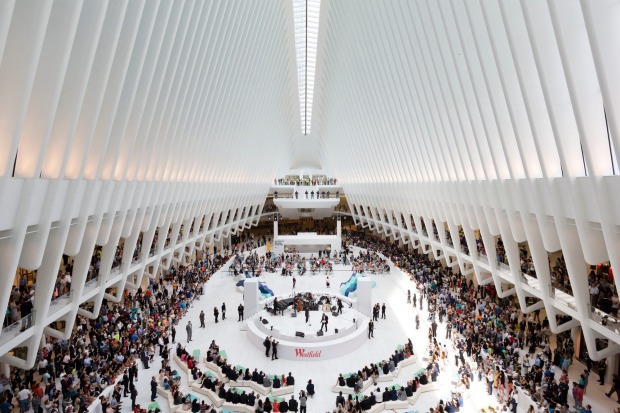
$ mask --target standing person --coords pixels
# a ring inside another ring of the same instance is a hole
[[[309,380],[307,385],[306,388],[307,394],[311,397],[313,397],[315,393],[314,385],[312,382],[312,380]]]
[[[136,406],[137,390],[135,386],[132,383],[130,386],[130,393],[132,404],[132,410],[134,410],[135,412]]]
[[[323,328],[325,328],[325,332],[327,332],[328,316],[325,314],[323,314],[321,321],[321,330],[319,331],[323,331]]]
[[[386,305],[384,302],[381,308],[381,313],[382,313],[381,317],[382,319],[386,319]]]
[[[149,358],[146,349],[146,347],[143,347],[139,354],[140,356],[140,358],[143,363],[144,369],[149,369]]]
[[[414,308],[417,307],[417,296],[414,292],[413,299],[413,306]]]
[[[277,347],[279,343],[274,339],[272,343],[272,355],[271,359],[274,360],[274,359],[278,359],[277,354]]]
[[[372,319],[369,321],[368,330],[368,338],[374,338],[374,323]]]
[[[330,283],[329,276],[327,276],[326,281],[326,287],[329,288],[330,288]]]
[[[420,314],[416,314],[415,321],[416,326],[416,330],[419,329],[420,322],[419,315]]]
[[[138,376],[138,372],[137,365],[135,361],[133,361],[131,366],[129,368],[128,372],[130,383],[134,384],[133,383],[134,379],[137,381]]]
[[[202,309],[199,316],[200,324],[200,328],[205,328],[205,315],[203,310]]]
[[[241,304],[239,304],[238,309],[238,313],[239,317],[238,321],[240,322],[244,320],[244,306]]]
[[[294,276],[292,281],[293,283],[293,289],[295,289],[296,285],[296,279]]]
[[[606,361],[607,360],[603,359],[599,361],[598,366],[599,381],[600,385],[604,385],[605,376],[606,370]]]
[[[435,320],[434,319],[431,325],[432,331],[432,337],[436,337],[438,335],[436,334],[437,328],[437,324]]]
[[[27,387],[26,383],[24,383],[21,390],[17,393],[17,397],[22,413],[26,413],[30,408],[30,400],[31,392]]]
[[[225,320],[226,318],[226,307],[225,303],[222,303],[221,309],[222,315],[222,320]]]
[[[171,331],[172,343],[175,343],[176,329],[174,325],[174,323],[172,323],[171,327]]]
[[[188,323],[186,327],[187,337],[187,341],[188,343],[192,341],[192,326],[191,321],[188,321]]]
[[[217,307],[214,307],[214,315],[215,323],[219,323],[218,322],[219,311]]]
[[[157,382],[154,375],[152,378],[150,385],[151,389],[151,402],[154,402],[157,396],[157,391],[156,393],[157,387]]]
[[[407,292],[407,304],[411,304],[411,292],[409,289]]]
[[[128,374],[127,376],[127,372],[124,372],[122,377],[123,393],[123,397],[127,397],[129,390],[129,383],[130,385]]]
[[[300,391],[299,400],[300,413],[307,413],[307,405],[306,407],[307,402],[307,398],[305,393],[302,389],[302,391]]]
[[[343,304],[340,298],[337,299],[338,314],[340,315],[342,314]]]
[[[269,353],[271,348],[271,341],[269,336],[268,335],[263,343],[263,344],[266,350],[265,351],[265,356],[268,357],[269,357]]]
[[[305,319],[306,325],[309,321],[309,317],[310,317],[309,313],[309,309],[306,305],[305,311],[304,309],[305,315]]]

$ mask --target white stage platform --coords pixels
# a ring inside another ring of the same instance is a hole
[[[271,336],[279,342],[278,349],[278,357],[282,359],[295,360],[321,360],[339,357],[346,354],[364,343],[367,339],[368,324],[369,318],[356,310],[357,302],[337,294],[328,294],[336,297],[340,297],[344,305],[342,314],[334,317],[331,312],[315,311],[309,311],[310,318],[308,323],[305,322],[305,312],[297,312],[297,317],[292,317],[293,310],[290,306],[282,315],[275,316],[263,309],[247,320],[247,333],[249,340],[258,348],[264,352],[263,342],[267,336]],[[328,315],[327,331],[321,337],[317,334],[321,327],[321,318],[324,313]],[[304,333],[304,337],[296,336],[297,331]],[[263,324],[262,319],[268,320],[269,324]],[[283,296],[278,299],[286,298]]]
[[[325,313],[322,311],[309,311],[309,322],[305,323],[305,316],[304,312],[298,312],[296,318],[290,315],[294,312],[290,308],[285,311],[283,315],[275,316],[265,310],[261,310],[258,315],[260,320],[257,323],[258,328],[265,334],[270,335],[279,340],[285,340],[304,343],[313,342],[323,342],[333,340],[335,336],[341,336],[349,334],[357,329],[356,322],[364,316],[346,304],[342,314],[335,317],[331,313]],[[328,314],[328,319],[327,332],[323,331],[323,337],[316,334],[321,327],[321,318],[323,314]],[[304,333],[304,338],[295,335],[298,331]],[[261,319],[270,321],[267,325],[262,323]]]

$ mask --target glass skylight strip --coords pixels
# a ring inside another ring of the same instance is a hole
[[[320,0],[293,0],[294,17],[295,25],[295,38],[298,78],[301,124],[301,132],[305,135],[309,134],[311,130],[312,103],[315,71],[320,9]]]

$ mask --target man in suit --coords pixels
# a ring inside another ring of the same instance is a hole
[[[129,378],[126,371],[123,375],[122,377],[123,391],[123,397],[127,397],[129,388]]]
[[[272,343],[272,360],[277,359],[278,359],[277,354],[277,349],[279,342],[278,342],[274,339]]]
[[[325,327],[325,332],[329,331],[328,330],[327,325],[328,327],[328,318],[327,314],[323,314],[322,321],[321,320],[322,325],[321,328],[321,332]]]
[[[279,409],[281,413],[285,413],[289,412],[289,406],[287,401],[285,400],[287,399],[283,399],[280,403]]]
[[[155,378],[155,376],[153,376],[150,384],[151,388],[151,402],[155,401],[157,394],[156,389],[157,391],[157,382]]]
[[[295,380],[291,373],[292,372],[289,372],[287,377],[286,380],[288,386],[294,386],[295,382]]]
[[[372,319],[369,321],[368,328],[368,338],[374,338],[374,323]]]
[[[281,382],[280,378],[276,375],[273,380],[272,384],[272,388],[276,389],[281,387]]]
[[[240,322],[244,320],[244,307],[241,303],[238,307],[238,311],[239,317],[238,321]]]
[[[266,349],[265,354],[266,357],[269,357],[269,353],[271,348],[271,342],[270,337],[266,337],[265,342],[264,340],[263,344]]]
[[[306,324],[308,323],[309,319],[309,309],[307,306],[305,309],[305,319]]]

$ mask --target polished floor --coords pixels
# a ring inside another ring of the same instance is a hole
[[[357,348],[351,348],[350,353],[337,359],[304,361],[274,360],[265,357],[264,351],[253,346],[248,340],[241,323],[237,321],[237,307],[242,301],[242,294],[235,289],[235,279],[226,272],[219,272],[207,283],[204,296],[195,302],[177,328],[177,341],[186,346],[187,350],[201,349],[203,355],[211,340],[215,340],[226,353],[232,364],[256,368],[272,374],[282,374],[291,372],[296,379],[296,396],[310,379],[315,383],[316,395],[308,404],[308,412],[329,412],[334,409],[336,395],[331,389],[339,373],[357,370],[366,365],[386,358],[400,344],[411,338],[417,355],[422,356],[427,352],[428,333],[427,312],[416,309],[406,303],[407,290],[415,287],[408,279],[396,269],[390,274],[371,276],[377,283],[373,291],[373,301],[387,304],[386,319],[376,323],[374,338]],[[441,390],[424,393],[415,405],[404,411],[428,412],[439,400],[448,398],[453,387],[450,383],[456,368],[450,364],[441,373],[439,379]],[[594,412],[611,412],[619,405],[604,396],[603,391],[608,391],[608,386],[599,386],[593,373],[584,403],[592,404]],[[483,385],[476,382],[473,386],[476,395],[468,400],[460,412],[477,412],[484,407],[497,404],[496,398],[487,396]],[[140,369],[137,402],[144,406],[148,405],[150,392],[149,387],[150,376],[156,374],[160,364],[158,355],[148,372]],[[297,276],[297,291],[327,292],[324,274]],[[290,293],[293,279],[274,274],[268,274],[261,277],[278,296]],[[348,279],[351,273],[349,266],[335,266],[335,272],[330,277],[333,293],[338,285]],[[417,371],[424,366],[419,362],[407,367],[393,383],[404,384]],[[225,301],[227,309],[227,318],[216,324],[213,317],[213,306],[220,307]],[[190,319],[194,326],[192,343],[186,343],[185,326]],[[575,379],[584,367],[576,361],[569,370],[571,379]],[[207,316],[205,329],[199,328],[199,314],[202,309]],[[446,342],[444,327],[440,325],[438,331],[439,342]],[[420,313],[421,328],[416,331],[414,322],[416,313]],[[159,396],[162,413],[168,413],[167,403]],[[131,403],[127,398],[122,410],[129,413]],[[183,375],[183,391],[188,392],[186,379]],[[528,406],[518,406],[518,412],[526,411]],[[383,388],[393,382],[380,383]]]

